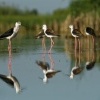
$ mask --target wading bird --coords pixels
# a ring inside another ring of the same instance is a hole
[[[19,30],[19,26],[21,25],[21,22],[16,22],[14,27],[9,29],[9,30],[4,33],[0,35],[0,41],[1,39],[5,39],[5,38],[9,40],[8,50],[11,49],[11,39],[15,37],[17,34]]]
[[[51,39],[51,45],[50,49],[48,53],[51,53],[51,50],[54,44],[54,42],[52,38],[55,37],[59,37],[60,35],[55,34],[54,31],[47,28],[47,25],[44,24],[42,27],[42,28],[44,32],[45,36]]]
[[[14,27],[9,29],[9,30],[4,33],[0,35],[0,40],[5,39],[5,38],[9,40],[8,48],[9,54],[9,61],[8,66],[10,70],[11,68],[11,57],[12,59],[11,50],[11,39],[15,37],[17,34],[19,30],[19,26],[21,25],[21,22],[16,22]]]
[[[70,30],[71,28],[71,33],[74,38],[75,36],[75,50],[77,47],[77,41],[76,41],[78,38],[79,47],[79,51],[80,49],[81,43],[80,42],[80,38],[82,35],[82,34],[79,29],[74,29],[74,26],[73,25],[69,25]]]
[[[96,35],[94,29],[93,29],[90,27],[86,27],[85,32],[88,37],[89,35],[92,36],[93,44],[95,50],[95,41]]]

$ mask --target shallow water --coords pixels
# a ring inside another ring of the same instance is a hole
[[[12,73],[18,80],[20,84],[23,89],[21,93],[20,94],[16,94],[15,89],[14,89],[10,87],[5,83],[1,80],[0,81],[0,95],[1,99],[6,100],[14,99],[15,100],[31,100],[33,99],[38,100],[42,99],[43,100],[55,100],[61,100],[65,99],[72,100],[88,100],[86,99],[93,100],[99,100],[100,98],[100,77],[99,79],[100,73],[100,54],[99,56],[100,49],[99,42],[100,44],[100,39],[96,39],[96,48],[94,51],[93,49],[91,41],[91,37],[89,40],[90,42],[88,43],[86,38],[81,40],[82,44],[81,52],[76,52],[74,46],[74,39],[72,38],[66,38],[68,39],[63,38],[55,39],[55,44],[52,50],[52,51],[51,55],[45,54],[45,59],[43,59],[43,50],[41,44],[41,40],[34,40],[33,37],[28,37],[26,36],[19,39],[19,36],[14,39],[13,38],[12,47],[13,47],[12,54]],[[36,63],[35,63],[37,60],[42,61],[44,60],[50,64],[53,68],[57,70],[61,70],[61,72],[57,74],[52,78],[51,78],[47,84],[45,84],[38,78],[41,77],[43,78],[43,74],[42,71]],[[1,49],[0,52],[0,74],[8,75],[8,56],[7,45],[8,41],[6,40],[2,40],[0,44]],[[65,74],[70,74],[72,68],[77,65],[77,64],[83,68],[83,70],[80,74],[76,75],[75,75],[73,79],[71,79]],[[86,69],[86,62],[88,61],[92,61],[95,60],[95,63],[93,68],[89,70]],[[50,46],[50,40],[46,38],[46,42],[47,50],[48,50]]]

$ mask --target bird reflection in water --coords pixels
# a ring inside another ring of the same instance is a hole
[[[7,75],[0,74],[0,79],[4,81],[6,83],[13,88],[15,88],[16,92],[16,93],[20,93],[22,90],[20,86],[20,84],[17,78],[11,74]]]
[[[54,61],[52,59],[51,54],[49,54],[50,62],[51,60],[51,65],[48,64],[50,63],[43,61],[36,61],[36,64],[42,69],[44,76],[44,78],[38,77],[41,79],[42,79],[45,84],[48,83],[48,79],[53,78],[53,76],[56,76],[54,75],[62,71],[58,70],[55,70],[54,67]]]
[[[20,93],[22,90],[20,86],[20,84],[18,80],[15,76],[12,75],[12,56],[11,49],[9,49],[9,56],[8,61],[9,59],[8,64],[8,73],[10,74],[6,75],[0,74],[0,79],[2,80],[10,86],[14,88],[16,92],[16,93]]]
[[[94,68],[96,61],[96,50],[94,48],[91,52],[90,49],[86,52],[88,53],[87,56],[87,60],[86,65],[85,65],[87,70],[90,70]]]
[[[48,79],[52,78],[56,73],[61,72],[60,70],[55,70],[50,68],[50,65],[46,62],[40,61],[36,61],[36,63],[39,67],[40,66],[41,69],[43,70],[44,78],[39,77],[41,78],[39,79],[42,79],[44,83],[48,83]]]
[[[80,63],[80,58],[81,60],[80,55],[80,50],[77,50],[75,47],[75,65],[71,70],[71,74],[69,75],[70,79],[73,79],[74,76],[80,74],[83,70],[83,68]]]

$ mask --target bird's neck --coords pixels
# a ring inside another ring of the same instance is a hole
[[[73,79],[74,75],[71,71],[70,79]]]
[[[14,32],[17,33],[19,29],[19,26],[17,24],[14,28]]]
[[[43,30],[45,35],[46,35],[46,29]]]
[[[46,75],[44,75],[43,81],[46,83],[48,79]]]
[[[21,91],[19,83],[15,82],[14,85],[14,87],[16,91],[16,93],[19,93]]]
[[[73,30],[73,29],[72,27],[71,30],[71,34]]]

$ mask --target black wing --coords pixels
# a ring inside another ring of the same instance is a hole
[[[78,29],[74,29],[72,32],[73,34],[79,36],[79,37],[83,35],[82,34]]]
[[[59,70],[57,71],[49,72],[46,74],[47,78],[51,78],[57,73],[62,72]]]
[[[83,68],[81,67],[79,67],[75,69],[74,68],[73,72],[75,75],[80,74],[82,72]]]
[[[43,38],[45,35],[43,31],[40,31],[39,34],[38,33],[35,37],[36,39],[41,38]]]
[[[3,39],[13,34],[13,28],[10,29],[4,33],[0,35],[0,39]]]
[[[36,64],[40,66],[43,70],[47,70],[51,68],[50,67],[48,63],[46,62],[40,61],[36,61]]]
[[[96,35],[94,31],[95,30],[90,27],[86,27],[86,32],[89,33],[89,34],[94,36],[95,38],[96,36]]]
[[[0,74],[0,79],[1,79],[6,83],[12,87],[14,87],[14,82],[10,79],[6,77],[8,76]]]
[[[90,62],[90,63],[86,65],[86,69],[89,70],[91,70],[94,66],[96,62],[97,61],[94,61]]]
[[[48,35],[59,36],[61,35],[56,34],[53,30],[49,29],[47,29],[46,32]]]

